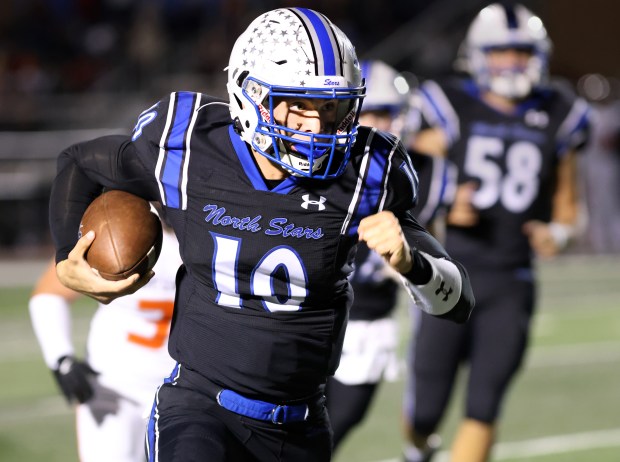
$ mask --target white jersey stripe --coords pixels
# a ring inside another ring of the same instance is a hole
[[[579,129],[581,121],[586,117],[589,110],[589,107],[583,99],[577,98],[567,116],[559,127],[557,135],[557,139],[564,151],[578,145],[583,140],[578,138],[574,139],[577,134],[577,136],[581,133]],[[563,154],[563,151],[558,154]]]
[[[434,157],[432,159],[432,168],[430,188],[426,202],[418,214],[418,220],[421,225],[426,226],[432,218],[442,201],[442,199],[445,193],[446,183],[446,168],[445,159]]]
[[[389,174],[386,174],[384,179],[383,186],[383,193],[380,202],[378,212],[383,210],[384,206],[387,196],[387,190],[388,190],[387,186],[388,182]],[[386,172],[390,172],[392,159],[397,147],[398,147],[398,143],[395,143],[388,156]],[[409,175],[414,173],[413,165],[409,164],[410,170],[409,172],[404,172],[410,177],[410,181],[412,181],[412,186],[415,190],[413,179]],[[409,159],[409,157],[406,158]]]
[[[372,129],[369,135],[364,150],[364,154],[361,165],[354,194],[350,203],[347,214],[341,229],[341,236],[346,233],[348,228],[357,204],[359,200],[361,192],[365,174],[369,165],[370,145],[375,133],[376,129]]]
[[[159,144],[159,154],[155,171],[155,175],[161,195],[163,205],[166,206],[166,197],[163,183],[161,181],[161,170],[165,160],[166,152],[165,144],[172,122],[176,98],[176,92],[171,93],[166,122]]]
[[[459,117],[445,94],[439,85],[433,81],[426,81],[421,89],[422,103],[422,110],[423,114],[431,124],[433,126],[441,126],[445,132],[450,145],[454,143],[460,136],[460,124]]]

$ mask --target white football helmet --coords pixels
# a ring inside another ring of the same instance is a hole
[[[541,19],[522,5],[508,6],[496,3],[483,8],[470,25],[465,41],[465,56],[467,69],[480,87],[511,99],[517,99],[525,97],[537,86],[547,78],[549,56],[551,52],[551,43]],[[498,73],[488,67],[486,52],[493,49],[509,49],[512,48],[531,50],[532,54],[525,69],[505,69]]]
[[[255,19],[235,43],[229,60],[227,89],[230,97],[230,112],[237,131],[243,140],[250,144],[256,151],[290,171],[293,175],[324,179],[338,176],[344,170],[356,137],[359,112],[365,89],[354,47],[346,36],[322,14],[303,8],[282,8],[267,12]],[[304,97],[334,100],[337,105],[337,121],[331,133],[312,134],[281,125],[273,117],[274,98]]]
[[[395,69],[382,61],[376,60],[363,60],[361,63],[361,70],[366,86],[366,95],[362,107],[362,113],[366,111],[388,111],[392,118],[392,122],[390,132],[401,137],[404,126],[404,119],[410,96],[410,88],[406,79]]]

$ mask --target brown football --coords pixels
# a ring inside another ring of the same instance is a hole
[[[86,258],[90,266],[96,269],[103,278],[110,280],[118,280],[126,278],[134,273],[145,274],[154,266],[160,254],[162,242],[162,226],[158,216],[151,211],[149,202],[135,195],[119,190],[110,190],[102,194],[91,203],[83,215],[80,227],[80,237],[90,230],[95,230],[95,238],[86,254]]]

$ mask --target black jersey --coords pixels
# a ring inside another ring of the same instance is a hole
[[[369,129],[361,129],[344,174],[335,180],[315,180],[290,176],[271,189],[267,186],[246,143],[235,132],[226,104],[203,94],[178,91],[141,114],[130,141],[111,137],[74,146],[60,155],[58,175],[52,192],[51,221],[59,260],[64,259],[77,240],[72,230],[76,230],[83,210],[103,186],[126,190],[163,204],[165,213],[177,236],[184,265],[177,276],[177,296],[169,344],[171,357],[215,382],[250,397],[288,400],[312,395],[337,366],[352,293],[348,279],[357,240],[357,228],[361,218],[385,209],[398,216],[410,245],[437,257],[448,256],[408,213],[416,199],[418,183],[416,173],[402,145],[390,135]],[[456,305],[469,313],[473,302],[465,289],[464,301]]]
[[[389,315],[395,307],[400,286],[399,282],[395,279],[393,273],[388,270],[384,261],[378,254],[369,250],[365,243],[359,243],[355,259],[355,270],[350,278],[351,283],[354,293],[354,300],[350,313],[350,320],[376,320]],[[447,162],[441,158],[413,152],[409,152],[413,164],[418,174],[419,181],[417,202],[411,212],[420,224],[427,226],[432,220],[444,201],[445,193],[450,188]]]
[[[479,213],[479,221],[476,226],[465,228],[448,226],[445,245],[451,255],[467,266],[506,267],[530,266],[531,252],[528,239],[522,231],[522,225],[531,218],[549,222],[559,159],[569,150],[583,145],[587,134],[587,104],[564,88],[556,85],[537,90],[520,104],[515,114],[505,114],[494,109],[481,100],[477,87],[471,80],[457,77],[439,83],[428,80],[419,91],[423,119],[426,125],[439,127],[444,131],[449,143],[448,157],[458,168],[458,183],[473,181],[479,185],[472,200]]]

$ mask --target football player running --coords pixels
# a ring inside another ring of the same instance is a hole
[[[175,363],[168,353],[167,345],[175,293],[175,274],[181,262],[178,250],[178,243],[172,231],[164,226],[161,254],[154,268],[156,275],[147,285],[133,294],[115,300],[107,305],[99,304],[91,322],[87,342],[87,358],[83,360],[77,358],[71,334],[71,304],[81,295],[63,286],[58,280],[53,262],[39,279],[29,302],[31,320],[46,363],[52,371],[59,387],[69,403],[76,404],[76,430],[80,462],[116,461],[121,462],[140,462],[144,460],[144,446],[146,423],[155,391]]]
[[[328,379],[326,389],[327,407],[333,431],[334,450],[351,430],[363,420],[381,380],[395,377],[400,372],[396,350],[398,339],[398,326],[393,314],[400,291],[400,282],[396,275],[376,252],[372,251],[362,242],[358,247],[355,259],[355,269],[350,279],[354,294],[354,301],[350,311],[339,367],[334,376]],[[390,66],[379,60],[361,61],[362,76],[365,80],[366,93],[359,119],[360,125],[372,127],[406,138],[405,121],[410,95],[410,88],[405,78]],[[411,213],[424,227],[433,219],[443,200],[447,189],[447,176],[446,160],[439,157],[408,152],[419,178],[418,201]]]
[[[565,248],[575,232],[579,213],[576,186],[575,152],[586,140],[588,106],[562,86],[547,82],[547,67],[551,45],[541,20],[522,5],[508,6],[493,4],[480,11],[470,26],[465,41],[465,60],[471,77],[454,77],[442,82],[427,81],[418,93],[422,115],[427,127],[416,136],[414,146],[423,152],[447,156],[458,167],[458,186],[453,205],[447,216],[445,249],[468,268],[478,307],[467,325],[440,323],[420,312],[413,338],[410,365],[411,377],[405,411],[409,444],[405,453],[408,461],[428,461],[437,440],[435,432],[446,409],[460,363],[469,365],[465,414],[452,445],[451,460],[455,462],[480,462],[488,459],[496,433],[497,422],[505,394],[523,359],[535,302],[535,278],[533,256],[552,257]]]
[[[132,138],[105,137],[70,147],[61,154],[50,203],[51,223],[57,251],[57,273],[63,283],[104,302],[138,289],[150,276],[109,282],[95,275],[83,257],[95,233],[75,239],[80,216],[103,186],[120,188],[162,204],[179,240],[183,265],[180,270],[168,350],[178,364],[157,392],[148,427],[147,452],[150,461],[329,461],[332,453],[331,434],[323,396],[326,379],[337,367],[352,294],[348,279],[357,242],[362,240],[402,276],[404,284],[430,314],[460,322],[467,321],[474,302],[466,272],[408,213],[417,198],[418,179],[402,144],[385,132],[358,127],[358,116],[365,91],[353,45],[324,15],[305,8],[281,8],[259,15],[235,41],[228,67],[228,101],[193,92],[176,92],[140,114]]]

